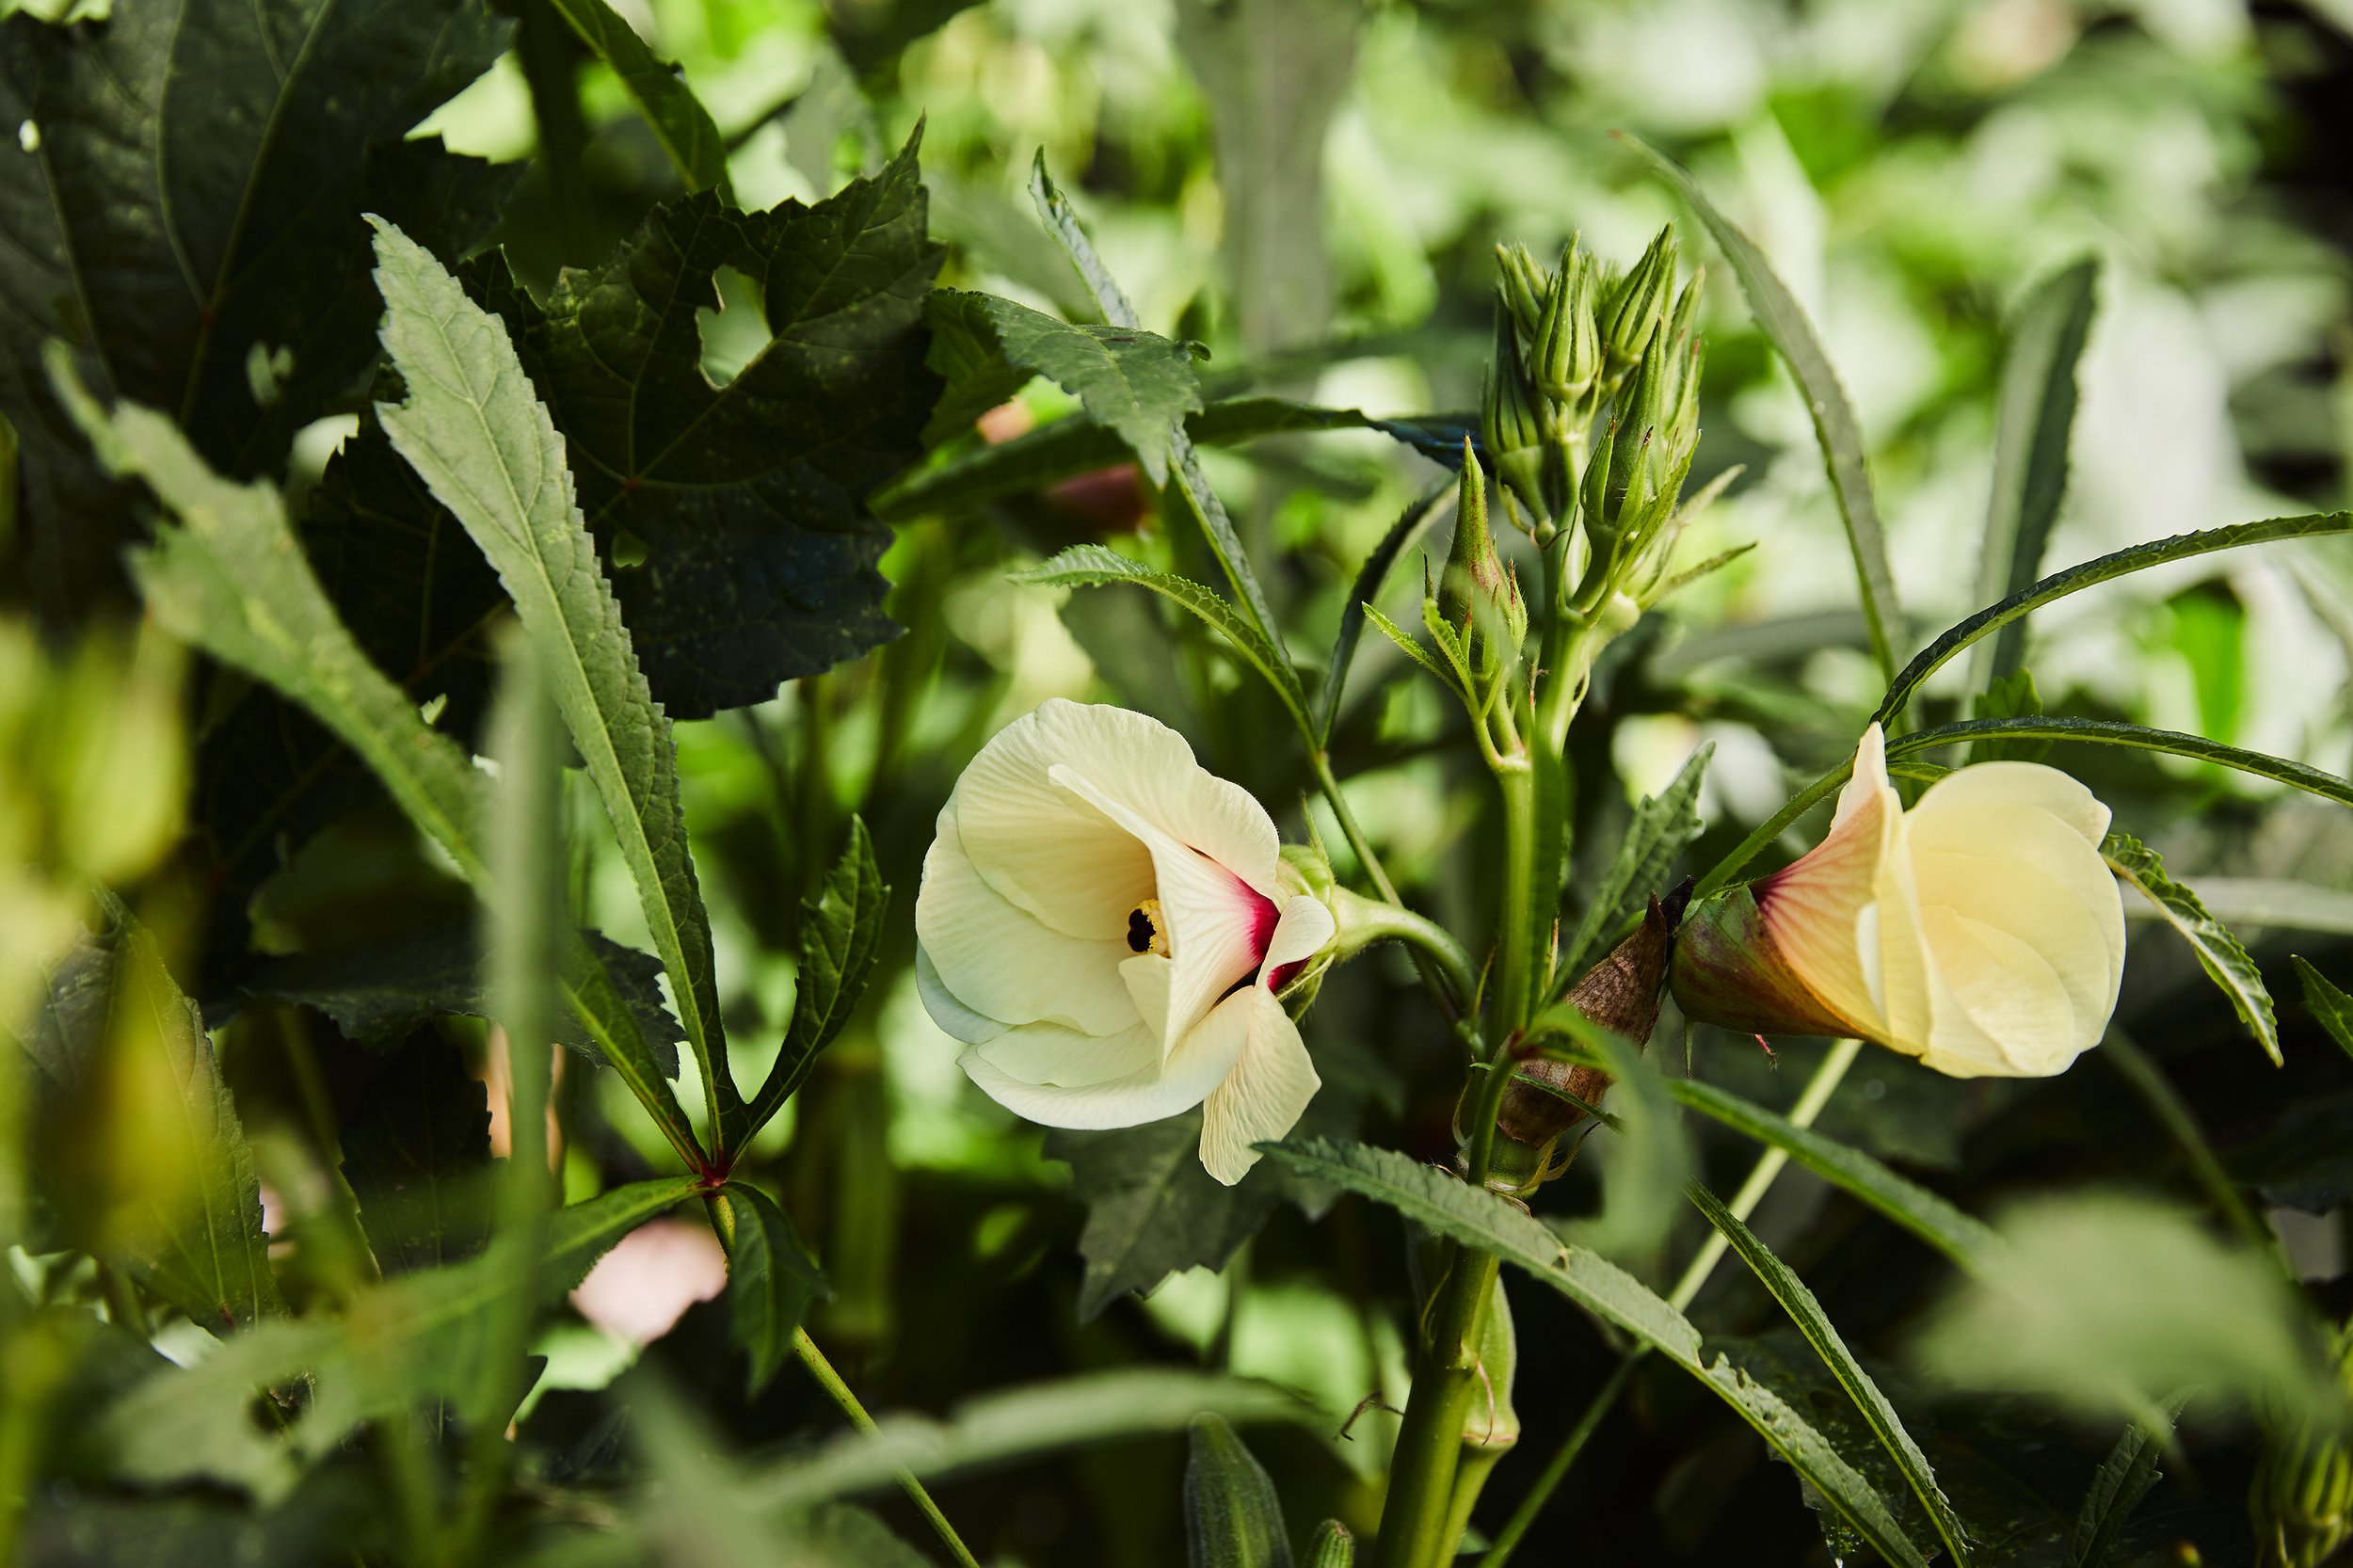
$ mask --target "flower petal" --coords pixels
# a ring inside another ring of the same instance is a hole
[[[972,1053],[1007,1077],[1040,1087],[1087,1088],[1158,1070],[1162,1055],[1158,1039],[1141,1023],[1120,1034],[1102,1036],[1085,1034],[1052,1024],[1031,1024],[1013,1028],[994,1039],[977,1045]]]
[[[1936,1026],[1923,1058],[1927,1065],[1951,1076],[2046,1076],[2063,1069],[2083,1049],[2079,1016],[2057,971],[2031,945],[1993,926],[1970,920],[1947,906],[1924,910],[1924,920],[1945,985]]]
[[[1018,1115],[1046,1126],[1093,1129],[1130,1127],[1177,1114],[1201,1102],[1232,1071],[1245,1043],[1244,1031],[1199,1029],[1188,1035],[1161,1061],[1128,1077],[1085,1086],[1063,1087],[1024,1082],[988,1062],[977,1048],[959,1056],[959,1064],[983,1092]]]
[[[1261,1157],[1253,1144],[1284,1137],[1295,1125],[1319,1088],[1320,1079],[1293,1021],[1268,989],[1254,985],[1221,1003],[1196,1032],[1240,1032],[1246,1040],[1232,1072],[1207,1097],[1199,1151],[1203,1166],[1216,1180],[1230,1186],[1241,1179]]]
[[[1124,934],[1128,912],[1152,894],[1151,856],[1132,834],[1050,784],[1048,770],[1061,762],[1088,762],[1141,748],[1152,754],[1144,765],[1196,766],[1180,738],[1138,714],[1055,700],[1016,720],[994,736],[960,776],[941,819],[942,834],[952,818],[977,872],[1001,898],[1058,933],[1086,940]]]
[[[927,952],[919,943],[914,962],[919,996],[931,1018],[945,1032],[965,1044],[979,1045],[1002,1034],[1012,1026],[971,1010],[948,991]]]
[[[943,990],[968,1011],[1009,1024],[1057,1022],[1091,1035],[1116,1034],[1135,1026],[1139,1018],[1118,968],[1129,954],[1122,921],[1103,940],[1080,940],[1049,927],[1000,897],[966,856],[959,824],[943,811],[936,839],[927,853],[916,913],[918,938]],[[935,1015],[942,1029],[953,1034],[961,1021]]]
[[[1991,805],[2037,808],[2058,818],[2096,849],[2106,834],[2111,818],[2110,809],[2072,776],[2042,764],[2014,761],[1993,761],[1961,768],[1938,780],[1921,797],[1912,815],[1964,805]]]
[[[1156,890],[1169,940],[1171,960],[1165,1018],[1158,1031],[1163,1040],[1182,1039],[1235,984],[1257,973],[1278,918],[1274,904],[1230,869],[1202,854],[1073,768],[1058,764],[1050,772],[1055,783],[1120,823],[1149,847],[1156,874]]]
[[[1880,731],[1875,725],[1866,731],[1829,834],[1812,852],[1754,886],[1754,898],[1775,947],[1805,986],[1860,1034],[1883,1041],[1888,1033],[1885,952],[1891,946],[1900,957],[1909,930],[1899,912],[1894,931],[1881,930],[1882,917],[1872,909],[1882,894],[1899,888],[1898,873],[1889,869],[1899,860],[1901,804],[1886,776]],[[1904,966],[1897,975],[1903,996],[1911,998],[1913,970]]]
[[[1262,974],[1272,975],[1274,971],[1312,957],[1332,940],[1337,929],[1330,909],[1319,899],[1302,894],[1285,900],[1272,940],[1262,962]]]

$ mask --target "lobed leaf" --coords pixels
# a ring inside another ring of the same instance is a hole
[[[1260,1144],[1267,1155],[1297,1172],[1381,1202],[1428,1229],[1512,1263],[1603,1320],[1641,1340],[1689,1372],[1742,1416],[1877,1552],[1905,1568],[1926,1568],[1924,1553],[1902,1532],[1887,1504],[1802,1415],[1721,1357],[1711,1365],[1703,1358],[1701,1334],[1683,1315],[1625,1272],[1591,1251],[1569,1244],[1520,1208],[1396,1151],[1324,1140]]]
[[[1115,435],[1156,488],[1167,481],[1172,447],[1189,416],[1203,408],[1192,347],[1134,328],[1072,326],[1007,299],[973,292],[936,289],[925,301],[925,318],[933,332],[928,364],[950,383],[923,435],[931,443],[959,433],[1037,375],[1045,376],[1077,398],[1089,420]]]
[[[1619,133],[1688,202],[1716,240],[1741,282],[1758,324],[1789,366],[1806,403],[1850,544],[1873,652],[1885,671],[1895,670],[1894,640],[1903,632],[1904,622],[1887,560],[1860,425],[1844,389],[1811,321],[1753,241],[1714,206],[1689,170],[1640,139]]]
[[[1192,1568],[1290,1568],[1292,1560],[1279,1499],[1270,1476],[1223,1416],[1205,1412],[1193,1419],[1183,1490],[1188,1561]]]
[[[1994,470],[1980,584],[1983,598],[1992,602],[2023,591],[2035,581],[2068,483],[2070,440],[2078,400],[2076,371],[2092,321],[2101,262],[2093,255],[2042,278],[2023,301],[2010,328],[1998,401]],[[1972,683],[1985,690],[2020,669],[2025,647],[2024,626],[2011,622],[1980,658],[1980,671]]]
[[[593,53],[612,70],[691,192],[710,188],[730,205],[734,200],[728,170],[726,143],[707,109],[685,84],[676,64],[657,58],[633,28],[603,0],[550,0],[552,5]]]
[[[1145,588],[1179,605],[1205,622],[1267,680],[1305,735],[1314,733],[1306,693],[1297,672],[1282,650],[1225,600],[1207,587],[1184,577],[1150,568],[1100,545],[1076,545],[1037,567],[1014,575],[1015,582],[1048,586],[1125,584]]]
[[[818,1057],[839,1033],[867,988],[876,964],[890,888],[884,884],[863,820],[853,815],[849,840],[816,900],[803,900],[797,938],[794,1002],[781,1051],[748,1112],[740,1141],[746,1141],[781,1108],[806,1079]]]
[[[144,535],[130,491],[112,482],[50,390],[41,359],[48,339],[65,340],[85,383],[167,412],[210,466],[236,479],[276,476],[299,428],[339,407],[376,356],[363,210],[387,214],[440,254],[460,255],[488,232],[520,169],[450,155],[436,139],[408,140],[409,131],[504,54],[511,25],[476,0],[376,0],[259,6],[241,0],[118,0],[104,18],[54,25],[21,8],[0,21],[0,120],[27,145],[0,160],[0,203],[9,242],[0,248],[0,408],[24,444],[24,578],[43,618],[61,625],[122,594],[121,550]]]
[[[1967,1568],[1969,1554],[1966,1533],[1935,1479],[1933,1469],[1880,1388],[1857,1361],[1810,1289],[1752,1230],[1704,1185],[1694,1181],[1685,1188],[1689,1196],[1780,1304],[1847,1395],[1919,1499],[1956,1568]]]
[[[808,1306],[816,1300],[832,1296],[831,1287],[800,1242],[788,1216],[771,1197],[757,1189],[737,1181],[722,1191],[732,1224],[728,1259],[728,1296],[731,1337],[750,1357],[747,1396],[756,1397],[772,1380],[792,1352],[793,1339]]]
[[[1961,651],[2037,609],[2071,594],[2147,568],[2248,545],[2353,532],[2353,511],[2273,519],[2176,536],[2128,548],[2050,575],[1968,617],[1939,635],[1896,676],[1873,718],[1883,725],[1892,721],[1929,677]]]
[[[2146,897],[2165,920],[2188,941],[2201,968],[2222,992],[2275,1065],[2281,1062],[2275,1009],[2258,967],[2238,939],[2209,913],[2195,892],[2167,876],[2160,855],[2125,833],[2111,830],[2101,845],[2102,855],[2118,876]]]
[[[638,891],[641,909],[670,977],[680,1024],[701,1072],[715,1134],[722,1139],[737,1098],[719,1017],[711,936],[688,847],[668,718],[654,701],[574,497],[564,443],[526,376],[503,322],[475,304],[428,252],[379,220],[377,282],[386,302],[384,346],[408,385],[405,403],[377,405],[377,416],[393,443],[458,520],[497,571],[547,672],[552,697],[600,795]]]
[[[2142,1497],[2161,1476],[2156,1467],[2172,1430],[2169,1421],[2164,1432],[2155,1432],[2137,1421],[2128,1423],[2089,1487],[2068,1543],[2062,1568],[2104,1568],[2119,1535]]]

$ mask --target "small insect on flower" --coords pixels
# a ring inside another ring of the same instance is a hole
[[[1206,1106],[1199,1158],[1218,1181],[1236,1183],[1259,1158],[1253,1145],[1288,1133],[1321,1083],[1278,989],[1333,940],[1335,917],[1283,861],[1274,822],[1247,792],[1201,769],[1180,735],[1131,711],[1056,699],[998,733],[964,772],[937,822],[917,904],[919,988],[933,1019],[968,1047],[959,1063],[981,1090],[1017,1113],[1047,1126],[1091,1129],[1135,1126]]]
[[[1963,768],[1938,780],[1907,813],[1886,776],[1883,736],[1876,724],[1865,731],[1830,832],[1816,849],[1770,877],[1715,895],[1687,913],[1673,959],[1673,992],[1688,1016],[1746,1032],[1849,1035],[1878,1042],[1952,1077],[2055,1075],[2100,1040],[2117,1003],[2124,956],[2121,892],[2098,851],[2111,814],[2079,781],[2041,764],[1999,760]]]

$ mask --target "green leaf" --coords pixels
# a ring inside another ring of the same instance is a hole
[[[363,1073],[341,1128],[342,1172],[357,1202],[359,1222],[384,1274],[390,1276],[454,1263],[480,1253],[488,1237],[491,1155],[487,1086],[469,1073],[457,1049],[430,1030],[421,1030]]]
[[[1694,1181],[1685,1189],[1690,1198],[1773,1296],[1848,1396],[1917,1497],[1956,1568],[1966,1568],[1970,1555],[1965,1532],[1938,1484],[1931,1466],[1883,1394],[1855,1358],[1810,1289],[1746,1224],[1704,1186]]]
[[[658,58],[634,30],[602,0],[550,0],[553,7],[616,75],[691,192],[710,188],[731,205],[734,199],[728,179],[726,144],[708,111],[682,80],[678,65]]]
[[[1179,605],[1209,625],[1270,682],[1305,734],[1314,733],[1305,687],[1287,656],[1228,602],[1207,587],[1176,574],[1155,570],[1099,545],[1078,545],[1064,551],[1040,566],[1014,575],[1013,582],[1048,586],[1125,584],[1145,588]]]
[[[1391,620],[1369,601],[1358,601],[1366,618],[1397,647],[1435,678],[1451,692],[1461,695],[1464,684],[1459,676],[1422,645],[1419,639]]]
[[[1221,500],[1208,484],[1190,436],[1179,430],[1172,435],[1171,450],[1177,490],[1232,585],[1241,612],[1283,663],[1289,664],[1275,617]],[[1074,210],[1049,177],[1041,149],[1033,162],[1030,190],[1043,218],[1070,258],[1109,326],[1127,330],[1138,330],[1142,324],[1133,307],[1096,253]],[[1313,736],[1304,700],[1295,706],[1305,735]]]
[[[489,1019],[494,1014],[471,930],[454,921],[396,939],[334,952],[298,954],[256,965],[239,983],[244,992],[314,1009],[328,1017],[345,1036],[374,1049],[393,1044],[436,1016],[456,1014]],[[676,1078],[680,1032],[661,988],[661,961],[592,932],[582,933],[632,1014],[664,1077]],[[592,1059],[600,1058],[595,1037],[576,1016],[561,1014],[552,1021],[552,1038]]]
[[[2154,1432],[2137,1422],[2129,1423],[2093,1478],[2068,1542],[2064,1568],[2103,1568],[2129,1515],[2161,1475],[2156,1466],[2171,1432],[2169,1421],[2163,1432]]]
[[[1279,1500],[1271,1479],[1224,1417],[1203,1413],[1192,1420],[1183,1496],[1190,1568],[1289,1568],[1292,1560]]]
[[[43,1098],[76,1091],[138,1098],[152,1093],[168,1098],[139,1124],[154,1143],[139,1150],[147,1175],[132,1183],[137,1223],[105,1238],[109,1256],[131,1270],[144,1286],[214,1336],[223,1336],[286,1311],[269,1264],[257,1175],[239,1118],[197,1005],[178,988],[152,936],[112,894],[100,890],[105,931],[81,940],[55,968],[26,1046],[45,1082]]]
[[[1742,1416],[1881,1555],[1905,1568],[1925,1568],[1926,1557],[1901,1531],[1887,1504],[1801,1414],[1720,1357],[1712,1365],[1703,1358],[1701,1334],[1686,1318],[1627,1273],[1589,1250],[1566,1242],[1522,1208],[1399,1152],[1366,1145],[1319,1140],[1261,1145],[1269,1157],[1304,1175],[1380,1201],[1426,1228],[1513,1264],[1601,1319],[1641,1340],[1689,1372]]]
[[[40,360],[45,340],[66,339],[86,382],[168,412],[212,466],[240,479],[277,474],[296,431],[340,402],[376,352],[362,211],[385,213],[442,254],[460,255],[488,232],[518,171],[448,154],[437,140],[408,141],[408,132],[504,52],[510,25],[474,0],[254,6],[240,0],[120,0],[105,20],[54,26],[21,9],[0,24],[0,124],[26,128],[38,152],[0,158],[0,207],[10,215],[0,264],[0,409],[24,443],[24,572],[44,617],[70,617],[121,594],[120,550],[142,533],[128,493],[107,482],[50,392]],[[257,358],[273,372],[257,381],[247,369]]]
[[[1606,938],[1644,907],[1649,897],[1661,891],[1675,858],[1698,837],[1702,825],[1696,809],[1699,791],[1713,751],[1713,742],[1700,745],[1657,796],[1647,796],[1637,806],[1615,856],[1596,886],[1588,905],[1564,951],[1554,992],[1555,1000],[1580,977],[1591,962],[1599,957]]]
[[[2016,668],[1996,677],[1977,698],[1971,716],[1988,720],[2038,718],[2045,712],[2030,670]],[[1972,749],[1971,763],[2000,760],[2039,762],[2050,752],[2049,741],[1988,741]]]
[[[896,479],[872,498],[876,515],[892,521],[932,511],[966,511],[1118,463],[1128,449],[1120,436],[1077,412],[998,445],[982,445]],[[1385,432],[1437,462],[1460,467],[1462,436],[1476,433],[1475,423],[1439,417],[1413,421],[1376,419],[1358,410],[1315,407],[1277,397],[1254,395],[1217,399],[1185,419],[1185,431],[1196,445],[1226,447],[1268,436],[1347,429],[1370,429]]]
[[[2029,613],[2068,595],[2150,568],[2243,546],[2353,532],[2353,511],[2273,519],[2176,536],[2132,547],[2057,572],[1960,622],[1937,637],[1895,677],[1874,718],[1884,725],[1902,710],[1921,684],[1959,652]]]
[[[563,274],[543,307],[512,280],[495,280],[479,296],[502,316],[571,460],[577,492],[653,695],[674,719],[769,700],[781,681],[821,672],[887,642],[897,631],[882,611],[888,586],[874,567],[890,539],[865,497],[920,456],[918,434],[940,390],[925,362],[921,306],[942,255],[925,237],[926,205],[914,139],[881,171],[808,208],[791,200],[764,213],[738,213],[709,190],[657,208],[603,267]],[[735,271],[760,295],[767,344],[722,386],[706,374],[697,312],[717,303],[720,268]]]
[[[161,1484],[207,1480],[250,1491],[266,1503],[283,1496],[305,1465],[333,1452],[360,1424],[410,1412],[421,1401],[463,1400],[490,1378],[484,1321],[493,1305],[516,1288],[517,1275],[504,1256],[494,1251],[456,1265],[414,1272],[360,1293],[343,1318],[278,1319],[234,1336],[191,1369],[167,1366],[129,1388],[92,1419],[123,1480]],[[673,1177],[632,1184],[551,1214],[534,1299],[542,1307],[562,1300],[621,1237],[696,1192],[695,1177]],[[306,1376],[312,1381],[308,1406],[291,1427],[268,1431],[249,1417],[250,1400],[261,1391],[282,1389]]]
[[[998,296],[936,289],[925,302],[925,317],[934,333],[928,364],[949,380],[949,390],[934,412],[924,439],[935,442],[956,434],[1035,376],[1042,375],[1080,400],[1087,418],[1116,435],[1156,488],[1166,482],[1172,447],[1188,415],[1203,408],[1192,347],[1136,328],[1071,326]]]
[[[728,1296],[731,1337],[750,1357],[747,1396],[758,1396],[792,1353],[793,1337],[810,1304],[833,1293],[824,1275],[802,1246],[786,1213],[759,1189],[731,1182],[723,1192],[733,1224],[728,1260]]]
[[[1787,1153],[1798,1163],[1911,1231],[1967,1271],[1986,1268],[1999,1241],[1992,1228],[1861,1151],[1706,1082],[1689,1079],[1665,1078],[1666,1090],[1674,1099],[1752,1138]]]
[[[2159,913],[2188,941],[2201,965],[2276,1065],[2281,1062],[2274,1006],[2256,964],[2237,938],[2208,912],[2195,892],[2168,876],[2159,855],[2128,835],[2112,830],[2100,845],[2103,856],[2118,876],[2147,897]]]
[[[794,1001],[782,1049],[747,1113],[744,1140],[765,1124],[802,1084],[819,1056],[841,1031],[871,980],[877,960],[890,888],[883,883],[864,822],[853,815],[849,840],[816,900],[803,900],[797,939]]]
[[[393,443],[460,521],[496,570],[546,667],[553,701],[597,790],[638,890],[639,905],[670,978],[679,1018],[702,1076],[713,1130],[720,1138],[737,1100],[719,1019],[712,941],[687,844],[669,720],[653,699],[574,499],[564,442],[520,366],[504,324],[472,301],[428,251],[379,222],[377,282],[386,302],[384,345],[408,386],[406,403],[377,406],[377,416]]]
[[[1437,484],[1410,504],[1368,555],[1345,601],[1330,664],[1318,697],[1317,744],[1327,746],[1337,723],[1346,680],[1362,635],[1369,606],[1379,599],[1394,563],[1421,536],[1436,515],[1441,504],[1456,487],[1451,477]]]
[[[1618,134],[1682,195],[1719,244],[1739,280],[1759,326],[1787,363],[1804,397],[1851,547],[1872,648],[1884,672],[1896,669],[1894,640],[1903,634],[1904,623],[1889,568],[1869,475],[1863,433],[1841,382],[1809,318],[1755,243],[1714,206],[1690,173],[1666,155],[1633,136]]]
[[[1997,408],[1995,463],[1980,585],[1982,599],[1992,602],[2025,590],[2035,581],[2068,483],[2070,440],[2078,400],[2076,371],[2092,321],[2100,263],[2095,255],[2044,277],[2026,296],[2010,327]],[[2025,629],[2013,623],[1983,652],[1975,684],[1985,690],[2021,669]]]
[[[2282,783],[2340,804],[2353,805],[2353,783],[2306,764],[2229,745],[2201,737],[2116,721],[2060,716],[2025,719],[1960,721],[1889,741],[1886,748],[1890,763],[1950,744],[2009,738],[2088,742],[2160,752],[2215,763]]]
[[[1148,1294],[1171,1274],[1200,1266],[1221,1272],[1279,1205],[1283,1192],[1279,1172],[1257,1169],[1230,1188],[1209,1176],[1199,1159],[1200,1114],[1189,1112],[1135,1128],[1098,1131],[1050,1130],[1046,1153],[1072,1167],[1072,1192],[1087,1206],[1087,1219],[1077,1244],[1085,1264],[1077,1310],[1080,1322],[1091,1321],[1123,1294]]]
[[[153,616],[166,630],[299,703],[368,763],[412,823],[478,888],[489,877],[478,837],[482,777],[454,741],[434,729],[354,643],[295,541],[278,491],[264,484],[236,485],[212,472],[175,428],[154,412],[125,402],[109,414],[97,408],[60,352],[52,356],[58,394],[110,471],[144,481],[180,523],[159,529],[152,546],[133,552],[130,564]],[[658,1061],[601,962],[575,934],[567,943],[567,997],[598,1048],[690,1164],[700,1161],[691,1127],[668,1091]]]
[[[2353,997],[2323,976],[2314,966],[2300,956],[2291,956],[2299,977],[2307,1008],[2328,1035],[2353,1056]]]
[[[1675,1199],[1697,1165],[1693,1152],[1667,1089],[1667,1080],[1636,1042],[1590,1020],[1572,1004],[1564,1002],[1549,1009],[1530,1025],[1529,1038],[1551,1032],[1566,1034],[1590,1049],[1611,1076],[1610,1113],[1593,1108],[1617,1135],[1602,1173],[1603,1202],[1598,1214],[1566,1223],[1562,1230],[1577,1242],[1609,1258],[1639,1262],[1656,1258],[1680,1208]]]
[[[2004,1217],[1999,1267],[1974,1276],[1936,1309],[1916,1342],[1922,1365],[1951,1387],[1975,1392],[2010,1392],[2049,1400],[2088,1416],[2120,1416],[2162,1429],[2167,1423],[2166,1400],[2182,1390],[2233,1405],[2248,1400],[2278,1420],[2339,1421],[2344,1412],[2316,1322],[2272,1258],[2249,1247],[2225,1245],[2197,1217],[2138,1196],[2105,1193],[2037,1199]]]
[[[1320,1425],[1326,1419],[1316,1408],[1273,1384],[1225,1374],[1158,1367],[1140,1367],[1081,1375],[985,1394],[956,1406],[944,1420],[904,1415],[885,1415],[872,1433],[848,1434],[807,1458],[787,1461],[750,1483],[753,1496],[779,1512],[856,1492],[893,1485],[902,1472],[925,1480],[1068,1448],[1084,1448],[1129,1437],[1185,1431],[1199,1414],[1215,1414],[1232,1421]]]

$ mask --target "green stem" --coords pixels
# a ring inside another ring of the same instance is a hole
[[[1498,774],[1504,813],[1505,838],[1504,894],[1499,930],[1494,1016],[1497,1021],[1496,1039],[1504,1040],[1525,1024],[1529,1016],[1532,983],[1531,961],[1535,949],[1534,921],[1541,917],[1549,922],[1549,910],[1539,910],[1534,889],[1537,835],[1534,771],[1524,758]]]
[[[794,1329],[793,1352],[857,1431],[870,1435],[877,1432],[876,1423],[804,1329]],[[960,1568],[979,1568],[978,1562],[922,1484],[908,1471],[898,1473],[899,1484],[921,1513]]]
[[[1649,1349],[1645,1344],[1628,1352],[1546,1465],[1481,1561],[1480,1568],[1503,1568],[1628,1382]],[[1835,1043],[1818,1065],[1787,1117],[1795,1127],[1811,1127],[1860,1053],[1861,1042],[1847,1040]],[[1785,1152],[1776,1146],[1763,1151],[1728,1207],[1743,1222],[1753,1213],[1788,1160]],[[1721,1232],[1711,1232],[1668,1298],[1679,1313],[1694,1301],[1728,1248]]]
[[[1357,823],[1331,766],[1328,753],[1319,746],[1310,751],[1310,760],[1314,775],[1354,856],[1385,902],[1402,907],[1398,891]]]
[[[1337,953],[1343,960],[1377,941],[1395,938],[1435,965],[1452,989],[1458,1002],[1466,1008],[1477,995],[1478,976],[1466,952],[1443,927],[1405,906],[1364,898],[1343,888],[1334,888],[1330,904],[1337,920]]]

